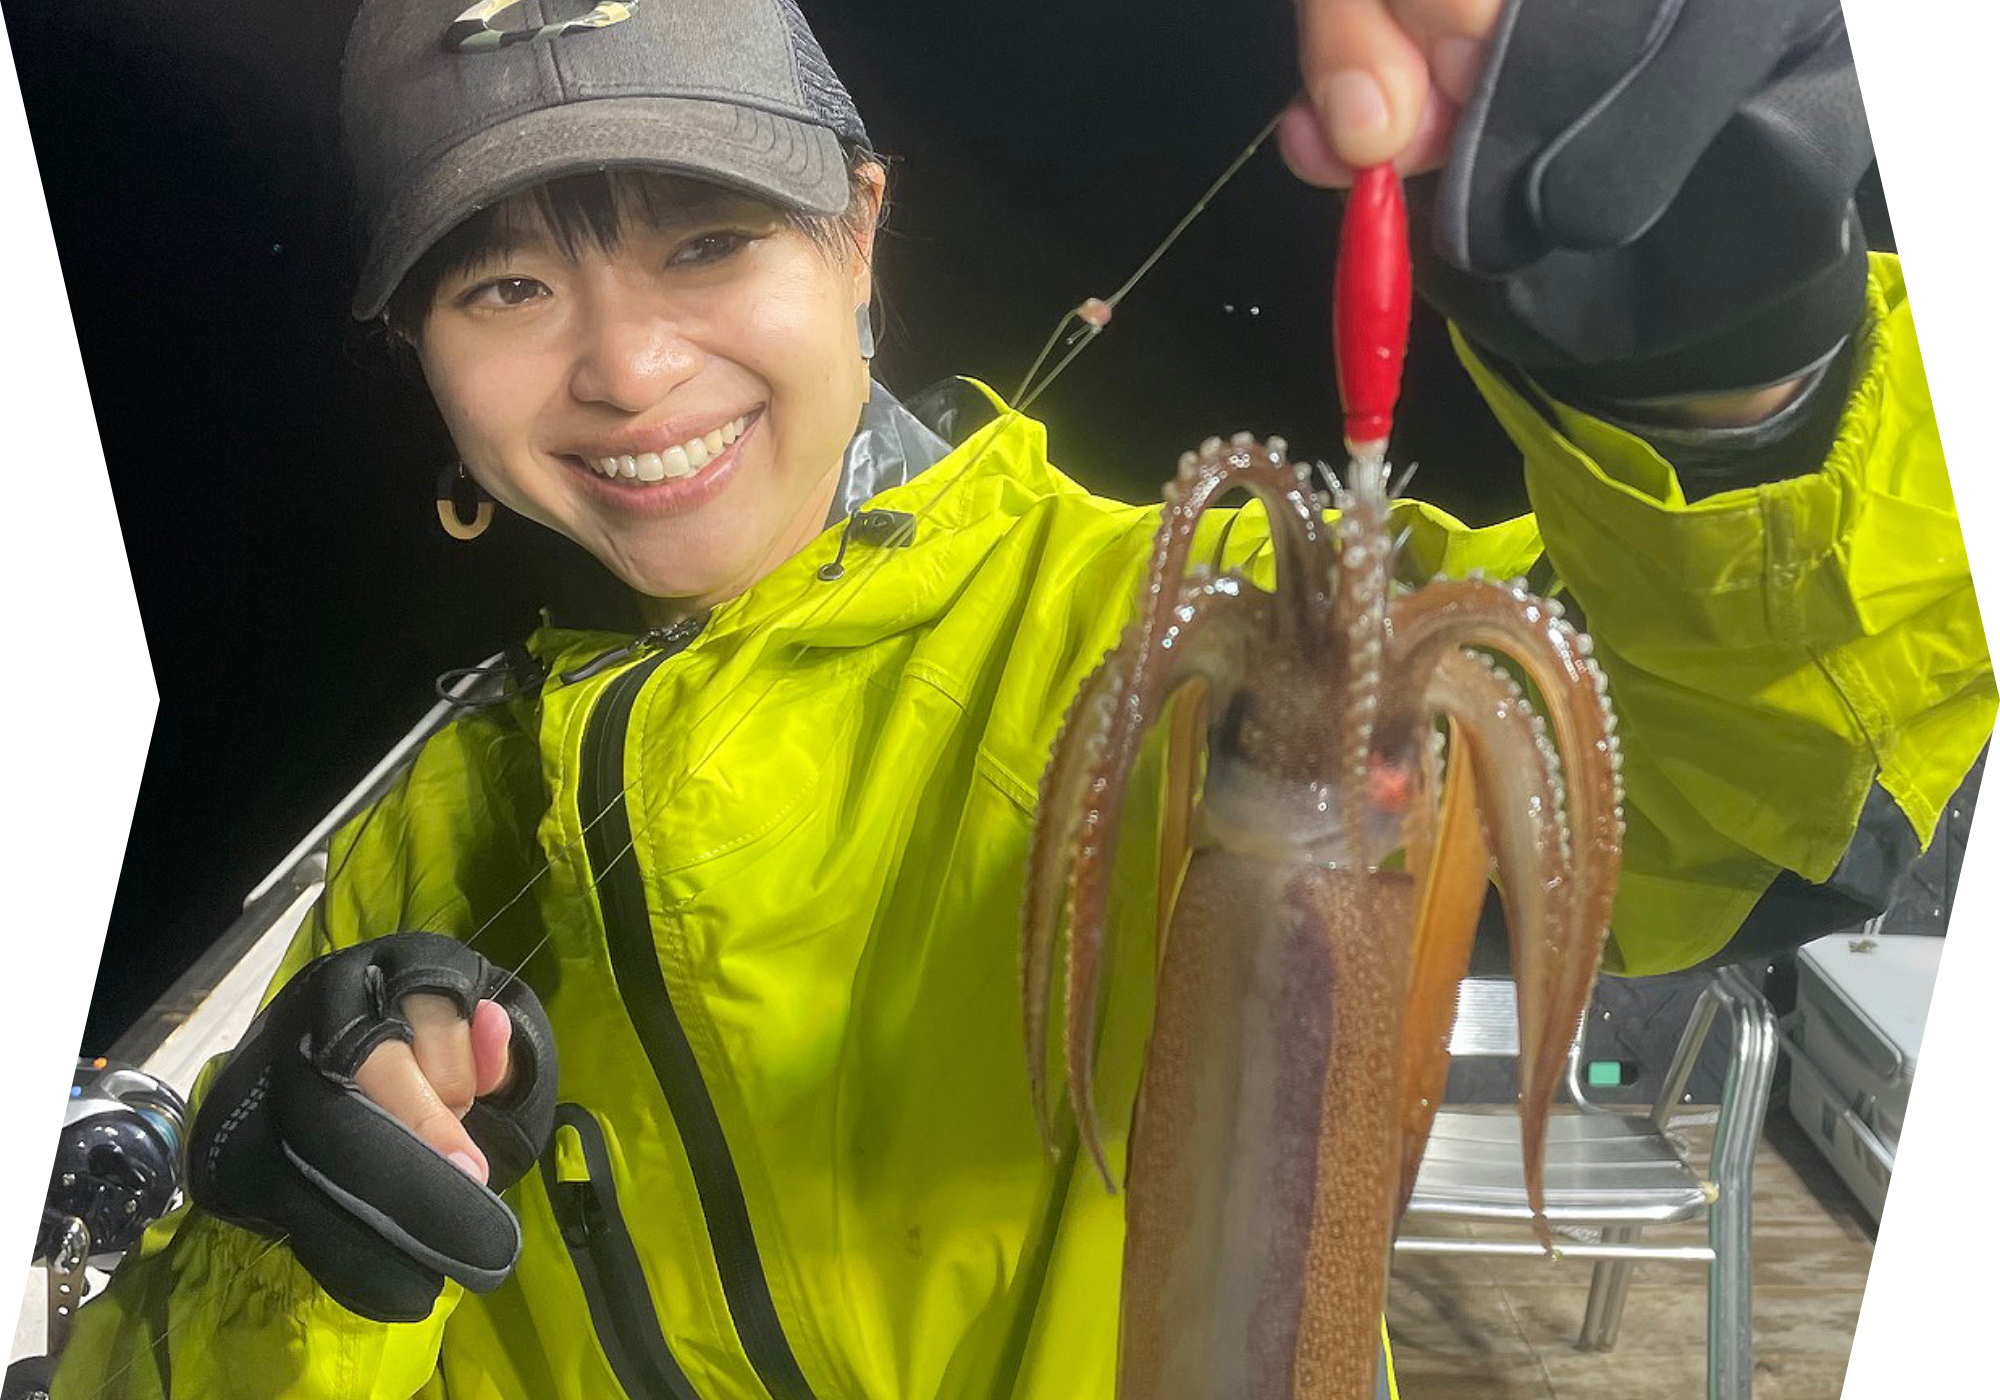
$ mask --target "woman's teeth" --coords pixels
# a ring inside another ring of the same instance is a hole
[[[749,421],[747,414],[703,436],[669,448],[664,453],[607,457],[592,459],[592,466],[606,477],[655,481],[691,476],[741,436]]]

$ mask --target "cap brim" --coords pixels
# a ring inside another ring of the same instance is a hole
[[[850,193],[845,157],[833,131],[753,108],[682,98],[626,97],[598,99],[539,109],[482,131],[437,159],[387,211],[371,241],[352,306],[356,320],[379,317],[400,281],[431,246],[471,215],[522,190],[561,176],[620,166],[647,167],[714,181],[807,213],[833,216],[848,208]]]

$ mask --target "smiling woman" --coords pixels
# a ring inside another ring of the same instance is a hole
[[[409,273],[388,306],[389,323],[411,342],[468,473],[500,503],[580,544],[635,591],[652,622],[698,612],[742,593],[826,526],[843,455],[870,389],[859,326],[868,318],[874,221],[884,189],[881,167],[857,147],[849,212],[808,221],[757,197],[666,174],[633,172],[566,177],[517,196],[463,224]]]

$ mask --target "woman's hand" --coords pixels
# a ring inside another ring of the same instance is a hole
[[[274,995],[206,1091],[194,1121],[188,1149],[188,1190],[211,1215],[282,1242],[327,1292],[349,1310],[379,1321],[411,1321],[428,1316],[447,1276],[484,1293],[508,1276],[521,1245],[520,1225],[497,1195],[533,1168],[553,1130],[558,1066],[547,1016],[528,985],[457,940],[433,932],[393,933],[324,955],[305,966]]]
[[[479,1000],[469,1021],[447,997],[421,993],[405,996],[401,1009],[413,1032],[411,1044],[392,1039],[374,1049],[353,1076],[361,1091],[426,1143],[483,1185],[489,1180],[491,1166],[461,1122],[477,1099],[500,1093],[511,1084],[513,1069],[510,1047],[513,1026],[505,1009],[493,999]]]
[[[1320,186],[1351,184],[1355,169],[1392,159],[1405,175],[1433,169],[1443,163],[1460,107],[1466,101],[1483,65],[1489,39],[1505,0],[1296,0],[1303,93],[1282,118],[1277,137],[1286,161],[1301,178]]]
[[[1349,184],[1356,168],[1391,160],[1405,173],[1441,172],[1408,188],[1416,288],[1475,344],[1567,402],[1617,407],[1637,419],[1672,400],[1667,416],[1698,422],[1760,421],[1835,353],[1861,322],[1868,269],[1865,238],[1852,196],[1873,158],[1838,0],[1296,0],[1303,94],[1280,122],[1281,146],[1292,169],[1313,184]]]

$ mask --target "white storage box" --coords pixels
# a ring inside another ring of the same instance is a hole
[[[1797,1005],[1783,1023],[1784,1043],[1792,1058],[1788,1109],[1871,1213],[1879,1220],[1917,1062],[1943,940],[1928,936],[1843,933],[1816,941],[1799,950]]]

